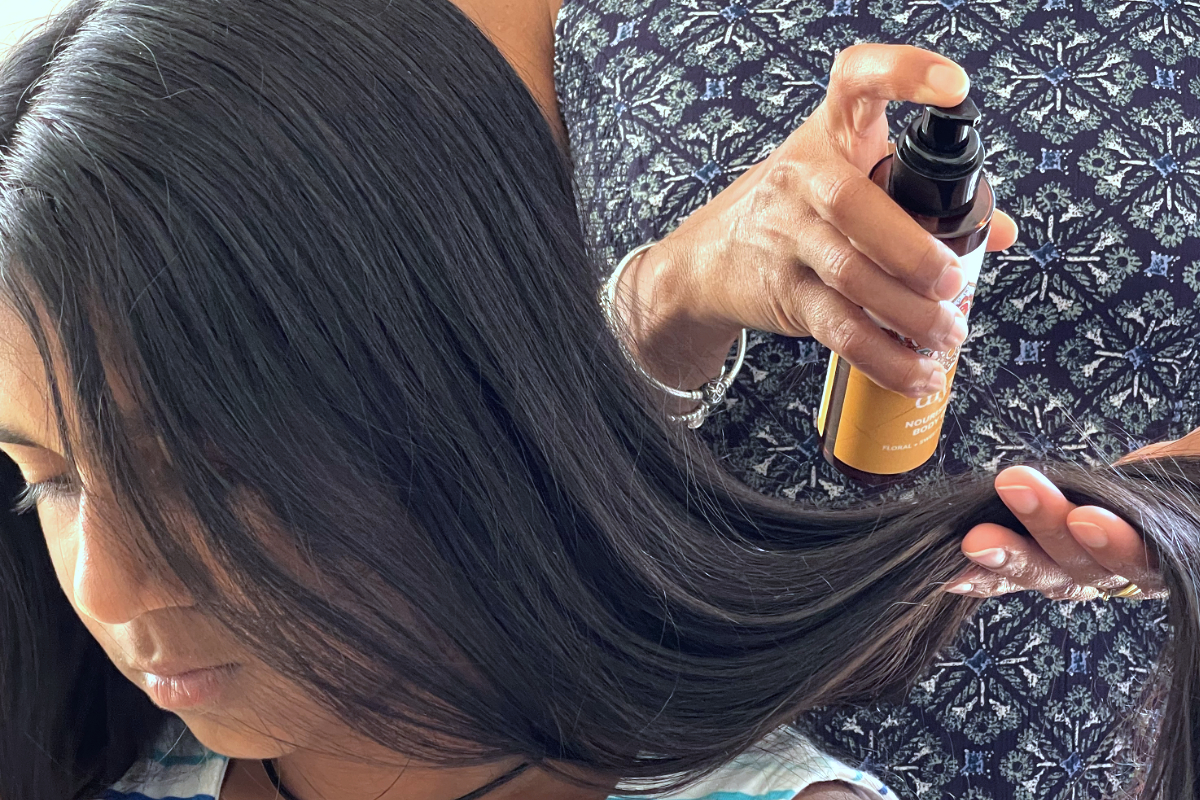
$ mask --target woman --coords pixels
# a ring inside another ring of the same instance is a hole
[[[939,456],[913,479],[920,486],[950,474],[1054,456],[1091,463],[1109,462],[1148,441],[1180,436],[1200,425],[1200,345],[1194,313],[1200,281],[1195,254],[1200,85],[1192,78],[1200,11],[1187,3],[873,0],[762,0],[563,0],[514,3],[468,5],[556,117],[570,143],[582,210],[609,268],[636,247],[657,241],[630,270],[664,334],[646,337],[645,360],[668,385],[697,386],[715,375],[740,326],[770,333],[752,333],[745,369],[702,432],[726,465],[749,485],[772,495],[843,507],[863,501],[863,488],[825,463],[815,426],[829,346],[885,385],[908,392],[938,370],[881,339],[859,305],[923,342],[947,337],[955,319],[934,290],[949,262],[913,231],[863,175],[886,150],[885,100],[959,99],[972,82],[998,202],[1022,227],[1021,243],[986,262]],[[1111,794],[1120,782],[1119,724],[1162,640],[1161,610],[1152,603],[1065,608],[1022,594],[991,602],[906,703],[821,719],[820,732],[868,763],[889,765],[902,797],[941,798],[979,792],[988,797]],[[1048,589],[1023,567],[1028,556],[1015,538],[994,529],[966,550],[980,568],[964,578],[964,590],[982,596],[1016,588]],[[999,482],[1034,495],[1051,490],[1028,473],[1001,473]],[[1087,583],[1090,569],[1052,573],[1052,584]],[[953,58],[956,64],[908,48],[864,43],[916,44]],[[1012,230],[1002,218],[992,245],[1011,242]],[[1075,541],[1105,545],[1084,526]],[[853,78],[850,91],[833,92],[838,76]],[[1088,707],[1087,725],[1076,725],[1073,708]],[[1037,659],[1027,651],[1031,631],[1039,642]]]
[[[726,477],[692,440],[664,422],[605,325],[586,277],[593,268],[572,205],[568,166],[532,98],[498,53],[450,5],[434,2],[83,1],[11,55],[0,72],[0,447],[21,470],[23,516],[5,518],[0,548],[0,796],[37,800],[104,798],[597,798],[708,777],[707,791],[824,800],[886,796],[882,785],[814,751],[783,726],[818,703],[859,702],[901,691],[975,604],[941,589],[962,570],[961,536],[984,519],[1037,529],[1046,519],[1008,514],[987,482],[964,483],[942,498],[852,512],[818,512],[762,497]],[[1162,746],[1191,757],[1155,760],[1148,796],[1175,797],[1194,789],[1198,632],[1191,564],[1200,554],[1195,438],[1141,468],[1054,476],[1076,502],[1104,497],[1112,511],[1059,508],[1056,515],[1120,513],[1135,518],[1155,549],[1163,580],[1150,573],[1145,549],[1117,567],[1146,590],[1169,588],[1179,637],[1162,715]]]

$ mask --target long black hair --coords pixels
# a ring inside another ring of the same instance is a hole
[[[480,32],[445,0],[80,0],[6,57],[0,76],[0,289],[23,316],[41,350],[69,460],[101,471],[135,520],[122,545],[186,584],[197,603],[275,669],[304,686],[363,736],[422,759],[457,765],[517,754],[553,769],[565,764],[620,778],[686,780],[716,767],[812,706],[901,693],[976,604],[939,590],[964,567],[958,540],[981,519],[1017,525],[981,475],[907,503],[836,513],[757,496],[725,475],[692,437],[668,425],[625,362],[595,303],[596,270],[573,203],[568,160],[520,79]],[[118,778],[148,745],[163,717],[109,665],[61,596],[31,518],[4,517],[0,554],[0,798],[81,799]],[[1200,539],[1199,464],[1174,461],[1100,471],[1048,468],[1074,501],[1098,502],[1137,521],[1166,572],[1175,635],[1169,692],[1150,795],[1172,799],[1192,795],[1196,762]],[[169,490],[139,467],[134,429],[151,430],[170,467]],[[114,375],[134,399],[131,407],[114,398]],[[279,535],[304,564],[279,557]]]

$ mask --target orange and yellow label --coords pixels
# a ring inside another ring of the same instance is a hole
[[[875,474],[898,474],[915,469],[928,461],[937,448],[949,398],[949,389],[926,397],[916,399],[881,388],[858,370],[852,368],[849,373],[832,453],[841,461],[854,469]],[[947,388],[953,378],[955,367],[947,372]]]

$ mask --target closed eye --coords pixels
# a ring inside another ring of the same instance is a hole
[[[23,514],[35,510],[40,503],[59,501],[77,498],[79,490],[77,483],[68,476],[62,475],[47,480],[36,482],[28,482],[18,497],[12,511],[18,514]]]

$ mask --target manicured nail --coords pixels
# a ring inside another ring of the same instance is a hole
[[[961,594],[966,594],[972,592],[974,588],[973,583],[965,582],[956,585],[946,590],[948,593]]]
[[[993,548],[977,552],[971,553],[965,553],[969,558],[983,566],[994,569],[1000,567],[1007,561],[1008,555],[1004,549],[1000,548]]]
[[[948,350],[960,346],[966,339],[968,330],[967,319],[962,313],[955,310],[955,318],[953,326],[947,337]]]
[[[1105,548],[1108,544],[1108,533],[1103,527],[1089,522],[1073,521],[1067,524],[1073,535],[1087,547],[1093,549]]]
[[[942,274],[935,286],[935,292],[940,300],[955,300],[966,282],[964,273],[957,265],[950,265]]]
[[[969,89],[969,79],[961,68],[944,64],[937,64],[930,68],[926,78],[928,86],[936,91],[952,95],[958,95],[965,94]]]
[[[1025,515],[1031,514],[1039,508],[1039,502],[1036,494],[1031,488],[1024,486],[997,487],[998,492],[1008,507],[1015,513]]]

